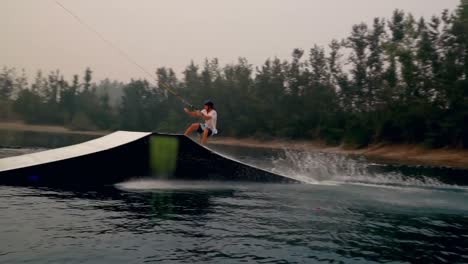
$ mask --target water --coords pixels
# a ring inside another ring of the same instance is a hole
[[[217,150],[241,160],[302,180],[308,183],[284,185],[223,182],[209,182],[161,181],[153,179],[139,179],[94,189],[66,188],[37,188],[0,186],[0,263],[149,263],[153,262],[186,263],[238,263],[243,262],[274,263],[468,263],[468,188],[462,176],[468,177],[466,171],[443,168],[435,169],[424,167],[402,167],[373,163],[361,158],[355,159],[339,155],[217,146]],[[1,157],[38,149],[0,149]]]
[[[43,132],[26,131],[6,130],[0,130],[0,147],[7,148],[19,148],[19,147],[32,149],[43,148],[56,148],[65,146],[75,144],[81,143],[99,137],[94,135],[78,134],[51,133]]]

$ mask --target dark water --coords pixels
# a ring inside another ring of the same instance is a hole
[[[24,131],[0,130],[0,147],[7,148],[28,148],[32,149],[41,148],[54,148],[61,147],[69,145],[76,144],[90,140],[98,137],[93,135],[73,134],[49,133],[42,132]]]
[[[391,166],[343,156],[327,154],[217,147],[217,150],[240,159],[302,180],[308,183],[289,185],[256,184],[221,182],[187,182],[141,179],[94,189],[65,189],[0,186],[0,263],[143,263],[147,262],[178,263],[374,263],[468,263],[468,188],[460,178],[468,176],[466,172],[458,170]],[[2,149],[0,156],[27,153],[28,149]]]

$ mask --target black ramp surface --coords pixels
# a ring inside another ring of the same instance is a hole
[[[278,175],[231,159],[223,156],[209,149],[199,145],[187,137],[178,135],[174,135],[179,141],[179,146],[177,160],[177,165],[175,173],[175,178],[182,179],[209,180],[249,181],[258,182],[297,182],[297,181],[287,177]]]

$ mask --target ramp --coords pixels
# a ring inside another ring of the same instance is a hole
[[[131,178],[144,177],[152,177],[170,179],[205,180],[247,181],[262,182],[296,182],[295,180],[285,177],[230,159],[196,143],[183,135],[143,132],[118,131],[100,138],[79,144],[25,155],[0,159],[0,184],[39,185],[61,185],[65,184],[84,185],[101,185],[117,183]]]
[[[30,154],[0,159],[0,183],[5,184],[19,184],[23,185],[36,184],[44,185],[67,184],[71,183],[76,184],[94,184],[99,185],[112,183],[122,181],[131,174],[136,175],[144,173],[143,167],[147,167],[148,159],[144,160],[145,156],[136,154],[147,152],[148,147],[146,142],[151,133],[120,131],[89,141],[79,144]]]

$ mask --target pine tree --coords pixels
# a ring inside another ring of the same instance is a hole
[[[349,108],[359,112],[364,111],[368,112],[370,108],[369,103],[370,92],[369,89],[367,67],[368,62],[367,49],[369,48],[368,35],[368,26],[364,23],[352,26],[351,36],[347,40],[347,45],[351,50],[351,54],[349,58],[351,65],[352,84],[349,90],[345,96],[349,97],[350,104]]]
[[[91,86],[92,76],[92,72],[90,68],[88,66],[85,71],[83,87],[85,92],[88,92],[90,90]]]
[[[367,104],[370,110],[376,110],[375,107],[376,104],[381,105],[385,102],[380,101],[382,98],[381,94],[383,93],[384,85],[384,50],[383,46],[385,30],[385,21],[375,17],[372,30],[369,33],[368,38],[369,56],[367,61],[368,83],[368,87]]]
[[[4,67],[1,72],[0,75],[0,100],[4,101],[9,100],[11,96],[14,89],[15,80],[16,76],[15,70],[14,68],[10,68]]]
[[[13,99],[16,99],[21,91],[25,89],[28,89],[28,81],[26,73],[24,69],[22,69],[21,74],[21,75],[16,78],[15,81],[14,90],[12,95]]]
[[[145,80],[132,80],[124,89],[124,94],[122,99],[122,103],[120,109],[121,123],[121,127],[125,129],[136,130],[151,130],[153,125],[149,122],[149,116],[153,114],[150,110],[150,106],[151,94],[149,83]]]

